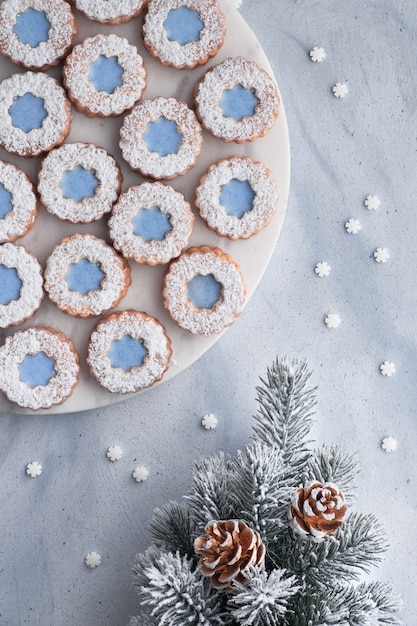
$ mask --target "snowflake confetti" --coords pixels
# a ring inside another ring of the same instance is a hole
[[[350,234],[358,234],[358,233],[361,229],[361,224],[358,219],[351,218],[345,223],[345,227],[346,231]]]
[[[204,428],[208,430],[215,429],[217,425],[218,421],[215,415],[213,414],[206,414],[202,419],[202,424]]]
[[[389,361],[384,361],[380,366],[380,371],[383,376],[386,376],[391,377],[396,371],[396,367],[394,363]]]
[[[396,450],[397,448],[397,442],[395,438],[391,436],[389,436],[382,439],[381,445],[382,449],[387,452],[392,452]]]
[[[92,569],[97,568],[101,563],[101,557],[98,553],[93,551],[93,552],[88,553],[85,558],[85,562],[87,566],[88,567]]]
[[[372,211],[378,209],[380,205],[380,201],[377,195],[368,195],[364,202],[365,205],[367,209]]]
[[[343,98],[348,94],[349,90],[347,84],[338,82],[333,86],[332,91],[334,96],[338,98]]]
[[[379,247],[374,251],[373,256],[376,262],[379,263],[385,263],[390,259],[390,255],[389,251],[385,248]]]
[[[323,261],[318,263],[317,263],[315,267],[315,272],[320,278],[326,277],[330,274],[331,268],[331,267],[327,262]]]
[[[326,57],[326,53],[323,47],[314,46],[312,50],[310,50],[309,54],[311,61],[315,62],[316,63],[321,63]]]
[[[42,465],[38,462],[31,462],[27,464],[26,468],[26,472],[29,476],[34,478],[39,476],[42,472]]]
[[[324,321],[328,328],[334,329],[338,327],[341,323],[341,319],[339,315],[335,313],[330,313],[325,317]]]
[[[123,455],[123,451],[121,447],[117,445],[116,445],[108,447],[106,454],[109,460],[113,462],[117,461],[121,459]]]
[[[143,482],[147,480],[149,475],[149,472],[146,467],[142,466],[137,466],[133,472],[133,477],[136,481],[137,482]]]

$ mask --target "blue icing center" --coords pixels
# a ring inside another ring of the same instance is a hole
[[[249,182],[245,180],[231,179],[229,182],[221,187],[219,199],[221,204],[225,207],[227,214],[242,218],[242,216],[253,208],[253,202],[255,194]]]
[[[216,280],[213,274],[204,275],[198,274],[187,283],[187,297],[193,303],[196,308],[203,309],[203,308],[210,309],[218,302],[221,296],[222,288],[222,284]]]
[[[7,306],[11,301],[19,299],[22,285],[22,282],[18,276],[16,268],[9,268],[3,265],[0,265],[0,304]]]
[[[93,197],[99,182],[92,170],[88,170],[79,165],[72,170],[65,171],[59,185],[61,189],[63,197],[68,199],[69,198],[79,202],[87,198]]]
[[[126,371],[130,370],[134,367],[138,367],[142,366],[144,359],[148,352],[140,340],[132,338],[130,335],[126,335],[122,339],[114,340],[112,343],[107,355],[110,360],[112,367],[116,368],[120,368]]]
[[[225,90],[219,104],[224,116],[239,121],[246,117],[253,116],[256,108],[259,103],[258,99],[254,94],[252,90],[243,87],[243,86],[239,84],[231,89]]]
[[[28,92],[26,94],[16,97],[13,103],[10,107],[8,111],[12,119],[12,125],[26,132],[30,132],[31,130],[41,128],[43,121],[48,114],[45,108],[43,98],[34,96],[32,93]]]
[[[85,295],[90,291],[95,291],[101,289],[101,282],[105,275],[97,263],[90,262],[87,258],[83,258],[79,262],[70,264],[65,277],[69,290],[78,292]]]
[[[167,233],[171,231],[171,225],[168,216],[161,211],[158,207],[153,207],[150,209],[141,208],[132,221],[133,225],[133,231],[135,235],[139,236],[147,242],[154,240],[162,241]]]
[[[24,360],[19,365],[19,377],[22,382],[26,383],[29,387],[33,388],[39,385],[46,386],[49,382],[56,374],[55,365],[55,359],[48,357],[43,350],[34,355],[29,354],[25,356]]]
[[[0,182],[0,219],[4,219],[7,214],[11,211],[13,207],[12,200],[12,193],[5,189],[4,185]]]
[[[44,11],[39,11],[29,7],[25,12],[21,13],[17,16],[15,25],[13,28],[14,33],[16,34],[19,41],[24,44],[29,44],[32,48],[36,48],[40,43],[48,41],[49,32],[51,25]]]
[[[115,90],[115,89],[123,84],[122,79],[123,69],[119,64],[116,56],[108,57],[100,55],[97,60],[91,63],[89,77],[90,83],[91,81],[98,92],[106,92],[111,95]]]
[[[190,9],[187,7],[183,6],[178,8],[170,10],[166,19],[163,24],[166,31],[168,40],[177,42],[182,45],[184,45],[192,41],[199,41],[201,32],[204,28],[204,24],[201,20],[198,11]]]
[[[168,120],[165,117],[161,116],[154,122],[149,122],[143,137],[150,152],[155,152],[163,157],[168,155],[177,153],[182,140],[182,137],[178,131],[176,123]]]

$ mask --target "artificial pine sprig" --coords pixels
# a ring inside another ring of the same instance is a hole
[[[390,586],[375,582],[360,582],[361,574],[379,563],[387,547],[382,529],[374,515],[345,512],[354,499],[358,460],[339,446],[325,445],[318,449],[311,449],[309,440],[317,389],[309,387],[310,373],[305,364],[284,360],[274,362],[258,390],[259,409],[255,417],[253,441],[233,458],[220,453],[196,462],[190,492],[182,504],[171,502],[156,511],[150,527],[154,545],[143,554],[137,555],[133,571],[135,587],[141,599],[142,614],[131,619],[129,626],[282,626],[365,626],[400,625],[397,614],[400,609],[400,600]],[[210,581],[216,579],[217,589]],[[296,514],[297,524],[291,516]],[[253,552],[256,562],[250,559]]]

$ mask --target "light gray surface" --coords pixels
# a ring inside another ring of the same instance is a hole
[[[292,181],[288,211],[281,238],[261,284],[239,320],[209,352],[182,374],[145,394],[107,408],[64,416],[1,416],[1,482],[0,623],[15,626],[22,624],[49,626],[120,626],[139,608],[129,579],[133,554],[146,548],[149,541],[146,527],[154,507],[185,494],[195,458],[221,449],[233,452],[248,441],[255,404],[255,385],[277,354],[306,359],[319,386],[319,405],[314,433],[319,443],[340,442],[357,453],[361,466],[357,510],[372,512],[384,523],[392,546],[382,567],[373,576],[392,583],[404,594],[404,624],[417,625],[416,461],[416,280],[416,107],[417,5],[409,0],[251,0],[244,1],[241,11],[261,42],[277,76],[287,112],[292,148]],[[82,558],[93,549],[100,553],[104,563],[96,570],[87,570]],[[112,465],[104,456],[108,446],[117,443],[125,450],[122,460]],[[45,469],[40,477],[32,480],[24,475],[25,464],[38,459]],[[149,481],[137,485],[130,476],[135,466],[144,464],[150,469]],[[328,56],[322,64],[311,63],[307,53],[315,44],[325,47]],[[205,432],[199,421],[207,411],[218,415],[218,429]],[[398,441],[398,451],[389,454],[380,449],[381,438],[392,434]],[[330,331],[322,321],[327,312],[337,312],[343,320],[339,328]],[[377,265],[371,253],[381,245],[391,250],[390,262]],[[325,259],[333,267],[329,278],[319,279],[314,272],[315,264]],[[333,97],[331,87],[339,81],[349,84],[349,95],[341,101]],[[348,236],[343,223],[352,216],[362,221],[362,232]],[[372,214],[362,205],[367,194],[378,194],[381,208]],[[380,375],[379,364],[388,359],[398,367],[391,379]]]

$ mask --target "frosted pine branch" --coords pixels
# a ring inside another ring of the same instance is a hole
[[[307,464],[305,482],[312,480],[317,480],[323,483],[336,483],[343,493],[347,504],[355,497],[356,493],[355,481],[358,474],[358,463],[355,456],[348,453],[339,446],[335,445],[330,446],[325,444],[320,450],[313,450],[312,454]]]
[[[169,502],[161,509],[156,509],[149,526],[149,530],[153,538],[155,545],[166,551],[178,552],[182,555],[191,558],[194,556],[194,547],[192,539],[196,531],[195,524],[188,506],[184,503]]]
[[[261,379],[263,385],[257,387],[257,400],[259,404],[258,412],[254,417],[256,423],[254,427],[254,438],[269,444],[277,445],[282,451],[284,463],[296,474],[300,472],[308,458],[307,438],[311,430],[313,410],[316,403],[316,389],[307,387],[311,374],[304,363],[290,362],[285,359],[281,361],[277,359],[267,371],[267,380]]]

